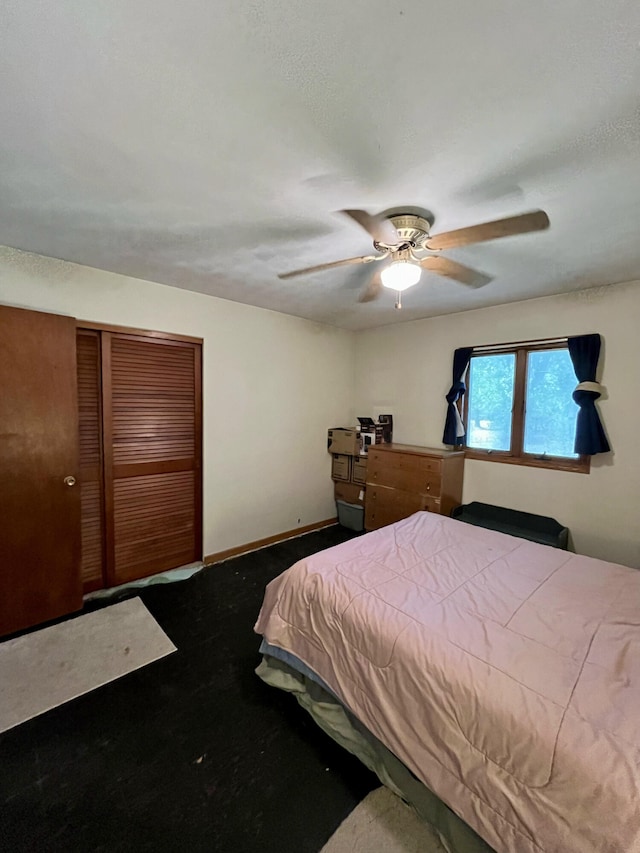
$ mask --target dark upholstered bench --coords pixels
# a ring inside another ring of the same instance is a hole
[[[451,517],[470,524],[487,528],[550,546],[566,550],[568,546],[568,529],[552,518],[514,510],[498,506],[477,502],[472,502],[453,509],[451,513]]]

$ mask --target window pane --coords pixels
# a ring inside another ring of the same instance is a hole
[[[524,437],[524,452],[538,455],[543,454],[574,458],[578,456],[573,452],[578,408],[571,396],[577,382],[568,351],[564,348],[553,350],[532,352],[528,353],[526,395],[526,407]]]
[[[515,357],[513,353],[472,357],[470,361],[467,446],[476,448],[509,451],[511,446],[511,430],[514,389]]]

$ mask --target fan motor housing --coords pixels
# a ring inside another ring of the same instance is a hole
[[[419,245],[429,236],[431,224],[426,218],[411,214],[390,215],[389,219],[396,229],[402,241],[412,243]]]

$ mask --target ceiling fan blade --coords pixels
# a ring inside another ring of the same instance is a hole
[[[278,278],[283,280],[299,276],[313,273],[321,271],[346,265],[365,264],[384,258],[386,254],[378,256],[363,256],[345,259],[327,263],[307,268],[300,269],[278,275]]]
[[[364,303],[373,301],[379,298],[383,290],[383,286],[379,270],[376,270],[369,282],[361,292],[358,298],[358,303]]]
[[[349,209],[338,211],[351,218],[369,233],[371,237],[378,242],[390,245],[395,245],[400,242],[400,238],[394,226],[388,219],[375,217],[362,210]]]
[[[485,223],[432,236],[425,242],[425,248],[434,250],[454,248],[509,236],[543,230],[549,227],[549,218],[542,209],[524,214]]]
[[[467,285],[474,287],[480,287],[490,282],[492,278],[452,260],[441,256],[432,256],[421,259],[420,263],[421,267],[431,272],[450,278]]]

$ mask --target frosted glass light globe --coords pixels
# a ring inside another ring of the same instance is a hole
[[[382,270],[381,275],[381,279],[384,286],[394,290],[400,292],[416,284],[420,279],[422,270],[418,265],[409,261],[400,260],[394,262]]]

